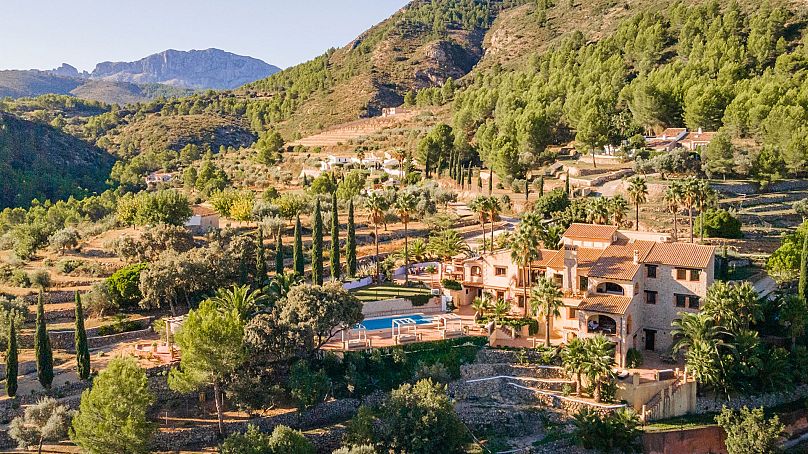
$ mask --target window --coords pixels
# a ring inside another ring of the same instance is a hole
[[[702,270],[696,269],[691,269],[690,272],[690,281],[699,281],[700,279],[700,271]]]
[[[675,294],[675,303],[676,307],[694,309],[699,309],[700,305],[700,297],[693,295]]]
[[[577,312],[575,308],[567,308],[567,318],[571,320],[573,320],[577,319]]]
[[[579,290],[583,292],[586,292],[588,288],[588,277],[584,276],[580,276],[579,279]]]
[[[687,278],[687,269],[681,268],[676,268],[676,279],[679,280],[686,280]]]
[[[503,291],[498,291],[497,290],[496,295],[497,300],[501,300],[504,299],[505,295],[505,292]]]
[[[646,265],[647,277],[650,278],[656,278],[657,276],[657,270],[658,266],[656,265]]]
[[[507,268],[505,267],[497,267],[499,266],[495,267],[495,276],[505,276],[507,271]]]
[[[517,298],[518,307],[523,308],[525,305],[525,300],[523,295],[518,295]]]
[[[472,266],[471,269],[471,275],[474,276],[481,276],[481,267],[477,266]]]
[[[676,268],[676,279],[682,281],[687,280],[696,282],[700,280],[701,271],[702,270],[698,269]]]
[[[658,292],[654,291],[645,291],[645,299],[647,304],[656,304],[657,302],[657,298]]]
[[[597,293],[604,293],[613,294],[624,295],[624,291],[622,287],[618,284],[611,282],[607,282],[599,285],[597,289]]]

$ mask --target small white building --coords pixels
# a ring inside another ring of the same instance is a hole
[[[343,167],[352,162],[350,157],[342,156],[328,155],[326,160],[320,161],[320,171],[329,171],[339,167]]]
[[[192,216],[186,221],[185,226],[192,231],[196,233],[205,233],[211,230],[219,228],[219,216],[217,212],[211,208],[199,205],[192,206]]]
[[[155,185],[159,183],[167,183],[173,181],[173,175],[170,173],[163,173],[153,172],[145,177],[145,181],[147,185]]]

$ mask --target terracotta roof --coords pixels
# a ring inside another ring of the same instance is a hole
[[[653,247],[645,259],[645,262],[681,267],[706,269],[715,251],[715,246],[706,246],[687,243],[654,243]]]
[[[593,295],[585,298],[578,307],[578,310],[600,312],[614,314],[624,314],[632,299],[631,297],[615,295]]]
[[[609,240],[611,240],[614,234],[618,229],[616,226],[608,225],[582,224],[578,223],[574,223],[564,232],[563,237],[578,239]]]
[[[685,142],[687,141],[692,142],[710,142],[715,136],[716,132],[700,132],[702,133],[694,132],[689,132],[682,141]]]
[[[632,280],[646,257],[653,247],[655,243],[650,241],[636,241],[617,245],[611,245],[605,249],[599,258],[591,267],[587,276],[607,278],[621,280]],[[634,263],[634,251],[637,251],[638,259],[638,263]]]
[[[199,205],[196,205],[192,207],[192,211],[193,215],[201,216],[203,217],[215,215],[217,214],[217,212],[211,208]]]
[[[536,260],[532,261],[532,266],[537,267],[547,267],[550,262],[559,251],[555,250],[547,249],[539,249]]]
[[[658,133],[657,138],[663,137],[674,138],[679,135],[686,132],[688,130],[685,128],[666,128],[666,129],[662,131],[663,132],[659,134]]]
[[[592,265],[600,256],[603,252],[603,249],[593,248],[577,247],[578,271],[578,275],[586,275],[589,269]],[[555,253],[547,263],[547,267],[557,270],[562,270],[564,267],[564,248],[558,251],[554,251]]]

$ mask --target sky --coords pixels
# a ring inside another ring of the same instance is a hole
[[[251,56],[283,68],[311,59],[332,47],[342,47],[371,26],[385,19],[406,4],[406,0],[79,0],[3,0],[3,11],[0,23],[0,69],[53,69],[66,62],[81,70],[92,71],[96,63],[104,61],[133,61],[167,49],[182,50],[216,48],[242,55]]]

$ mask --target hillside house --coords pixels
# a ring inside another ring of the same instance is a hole
[[[389,117],[404,113],[406,111],[403,107],[399,106],[397,107],[388,107],[382,108],[382,117]]]
[[[217,212],[211,208],[200,205],[196,205],[192,207],[192,216],[186,221],[185,226],[194,233],[201,234],[219,228],[219,216]]]
[[[688,131],[687,128],[667,128],[660,134],[654,137],[646,137],[646,146],[651,149],[657,151],[671,151],[676,148],[684,148],[691,151],[696,151],[703,147],[707,146],[716,134],[715,132],[708,132],[704,131],[700,128],[696,131]]]
[[[173,175],[170,173],[163,173],[153,172],[145,177],[146,184],[150,186],[159,184],[160,183],[170,183],[173,179]]]
[[[346,156],[342,156],[328,155],[326,160],[320,161],[320,171],[329,171],[333,170],[337,168],[341,168],[351,163],[351,158]]]
[[[512,315],[529,314],[529,288],[542,276],[552,279],[563,291],[563,306],[560,317],[552,319],[551,336],[557,344],[574,338],[603,334],[616,343],[617,364],[624,367],[626,351],[630,348],[666,353],[672,345],[671,324],[681,312],[694,312],[699,310],[701,302],[714,279],[715,247],[685,243],[672,243],[667,235],[650,232],[623,231],[614,226],[582,224],[573,224],[563,235],[560,250],[540,249],[527,271],[512,261],[510,251],[502,250],[469,259],[455,259],[449,269],[453,277],[463,283],[463,304],[470,304],[473,299],[484,294],[510,302]],[[544,324],[540,324],[540,337],[544,335]]]

